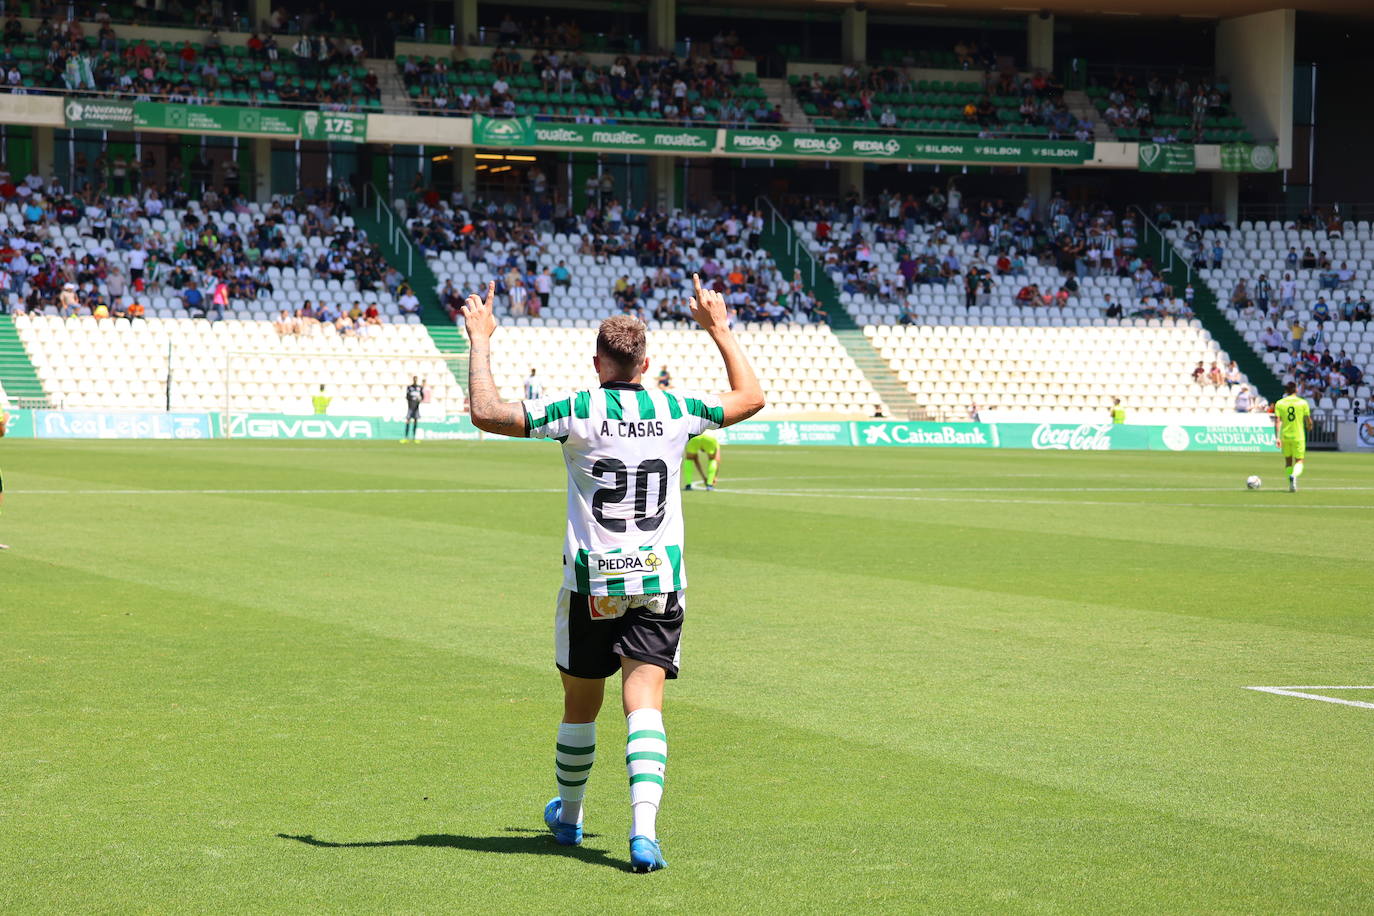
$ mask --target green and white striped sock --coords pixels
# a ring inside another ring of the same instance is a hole
[[[667,754],[667,744],[661,712],[651,707],[631,711],[627,717],[628,732],[626,757],[633,817],[631,836],[644,836],[656,840],[656,817],[663,793]]]
[[[580,823],[582,819],[582,806],[589,774],[595,760],[595,722],[582,723],[560,723],[556,747],[556,778],[558,795],[562,802],[560,820],[564,823]]]

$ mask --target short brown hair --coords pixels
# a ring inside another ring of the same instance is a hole
[[[646,354],[646,325],[638,319],[625,315],[607,318],[600,324],[596,344],[597,354],[621,371],[627,380],[639,374]]]

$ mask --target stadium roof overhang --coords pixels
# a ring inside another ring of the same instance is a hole
[[[1213,19],[1237,17],[1282,8],[1344,16],[1374,17],[1374,4],[1366,0],[1304,0],[1294,3],[1275,3],[1270,0],[1126,0],[1056,0],[1045,5],[1035,5],[1032,0],[865,0],[861,3],[851,0],[753,0],[751,6],[762,7],[842,11],[847,7],[862,6],[875,13],[968,13],[982,15],[1024,15],[1046,10],[1058,15],[1130,19],[1134,17],[1178,17],[1182,19]],[[738,7],[734,0],[690,0],[690,6]]]

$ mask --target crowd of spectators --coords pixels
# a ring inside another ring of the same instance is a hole
[[[44,18],[30,35],[13,8],[3,24],[3,44],[0,48],[0,84],[15,94],[54,92],[110,94],[135,100],[204,105],[227,101],[237,104],[308,105],[330,110],[358,110],[381,99],[376,76],[362,71],[363,47],[358,39],[305,32],[282,49],[273,33],[252,33],[242,53],[230,54],[218,30],[213,28],[199,44],[183,41],[176,45],[142,39],[122,40],[106,15],[95,36],[87,36],[81,20]]]
[[[702,56],[617,56],[609,66],[596,66],[585,53],[545,49],[526,54],[513,50],[495,52],[489,61],[480,60],[407,57],[398,61],[402,80],[411,91],[412,101],[423,113],[459,115],[482,114],[499,116],[561,114],[580,123],[601,123],[624,117],[649,119],[671,125],[781,123],[781,110],[769,104],[764,93],[752,87],[744,88],[742,79],[729,62]]]
[[[1192,82],[1181,73],[1171,79],[1153,75],[1140,79],[1135,74],[1117,72],[1110,80],[1105,95],[1098,96],[1103,121],[1114,129],[1140,131],[1140,135],[1158,143],[1201,141],[1209,121],[1224,117],[1229,113],[1229,94],[1220,84],[1205,78]]]
[[[556,20],[549,15],[519,20],[507,11],[495,27],[483,27],[479,33],[468,36],[468,44],[504,48],[547,48],[568,51],[597,51],[638,53],[642,50],[639,37],[614,26],[608,32],[587,34],[575,20]],[[739,59],[748,56],[735,30],[719,30],[705,45],[712,58]]]
[[[762,214],[739,207],[715,204],[672,211],[629,208],[613,196],[593,200],[583,213],[572,213],[530,195],[517,205],[479,201],[467,206],[460,198],[444,204],[431,195],[421,198],[409,227],[410,236],[425,255],[450,250],[495,278],[498,297],[512,316],[541,317],[556,289],[573,285],[582,264],[609,265],[619,258],[631,258],[635,267],[614,277],[604,292],[607,309],[647,319],[688,321],[692,274],[725,296],[732,320],[751,322],[827,321],[829,316],[798,273],[786,278],[761,246]],[[577,256],[573,261],[550,254],[540,233],[562,233],[573,241]],[[440,299],[456,322],[463,294],[450,280],[440,292]]]
[[[1107,317],[1192,318],[1189,289],[1181,299],[1149,258],[1139,254],[1136,219],[1107,205],[1075,206],[1056,193],[1042,213],[1030,197],[1016,203],[993,198],[967,202],[953,178],[945,186],[932,185],[926,195],[885,193],[863,203],[852,195],[845,203],[801,201],[794,207],[796,217],[816,222],[814,237],[822,248],[822,259],[842,291],[902,304],[904,324],[920,320],[908,295],[924,285],[960,287],[967,307],[988,305],[999,291],[1015,290],[1014,301],[1024,308],[1063,307],[1082,298],[1081,278],[1109,275],[1129,279],[1136,295],[1133,302],[1114,301],[1109,294],[1093,304]],[[1054,265],[1059,279],[1051,289],[1029,280],[1030,266]],[[898,264],[896,272],[882,272],[873,245],[894,245]]]
[[[0,198],[9,214],[9,227],[0,241],[0,308],[8,308],[11,294],[18,296],[18,311],[41,314],[143,317],[150,296],[177,298],[189,315],[222,318],[231,301],[255,299],[275,291],[275,268],[298,268],[319,279],[354,280],[357,290],[399,289],[403,280],[362,233],[339,222],[347,207],[329,194],[309,189],[272,201],[248,223],[239,218],[252,212],[244,196],[209,189],[199,196],[199,209],[187,209],[192,198],[182,187],[131,187],[113,191],[102,182],[83,181],[81,187],[69,190],[55,177],[45,179],[35,172],[16,181],[0,164]],[[297,226],[306,238],[317,236],[327,241],[321,248],[287,240],[286,226]],[[63,233],[67,227],[76,227],[84,238]],[[298,317],[316,317],[312,310],[297,313]]]

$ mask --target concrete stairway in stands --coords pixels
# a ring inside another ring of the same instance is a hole
[[[757,83],[765,92],[770,105],[780,105],[786,125],[794,129],[810,130],[811,126],[810,120],[797,101],[794,93],[785,79],[771,78],[761,78]]]
[[[33,365],[22,342],[19,337],[12,316],[0,314],[0,407],[9,406],[34,408],[47,406],[47,399]]]

